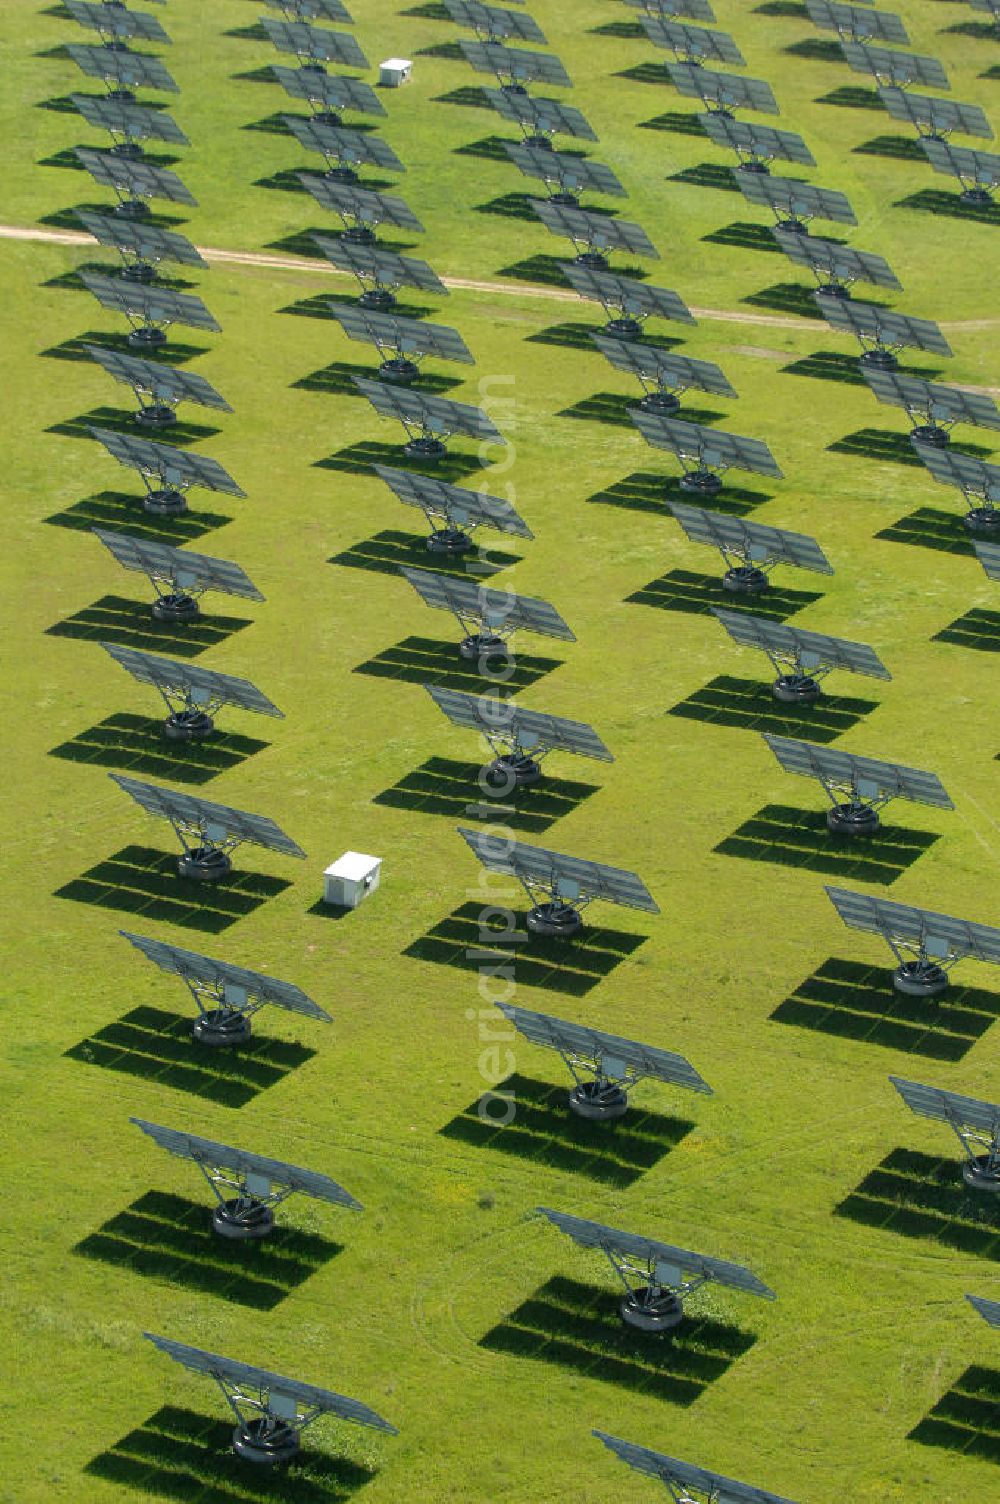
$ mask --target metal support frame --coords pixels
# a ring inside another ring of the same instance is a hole
[[[681,405],[681,395],[690,388],[682,382],[672,384],[668,381],[651,376],[646,373],[637,370],[633,372],[639,381],[644,393],[639,405],[645,410],[668,416],[677,412]]]
[[[592,896],[578,892],[559,892],[559,879],[554,887],[547,887],[539,880],[520,874],[516,874],[532,906],[527,916],[526,925],[530,934],[551,939],[569,939],[582,929],[582,912],[592,900]]]
[[[451,432],[445,432],[439,435],[434,433],[426,423],[416,424],[411,420],[398,414],[394,414],[402,424],[407,436],[404,452],[413,457],[429,460],[437,460],[446,453],[447,440],[451,437]]]
[[[198,881],[217,881],[231,871],[231,854],[242,842],[244,837],[230,833],[209,824],[193,823],[176,816],[167,816],[183,848],[183,854],[178,860],[178,872],[181,877]]]
[[[446,509],[436,510],[421,498],[419,506],[432,530],[425,543],[429,552],[446,555],[452,557],[466,553],[474,547],[472,535],[478,525],[478,520],[463,518],[454,518]],[[447,525],[443,529],[437,525],[443,519]]]
[[[458,611],[452,611],[465,636],[460,648],[463,657],[470,659],[483,657],[502,658],[509,657],[507,644],[516,629],[514,625],[508,625],[501,615],[499,621],[489,622],[486,613],[476,616]]]
[[[645,1074],[634,1064],[626,1063],[623,1073],[605,1072],[603,1058],[599,1053],[589,1056],[579,1051],[557,1046],[557,1050],[577,1084],[569,1098],[570,1108],[580,1116],[591,1119],[612,1119],[624,1115],[628,1105],[628,1092]]]
[[[682,466],[683,474],[679,482],[680,488],[692,494],[703,496],[715,495],[722,487],[722,476],[729,467],[727,464],[708,466],[702,462],[700,456],[695,457],[674,451]]]
[[[786,702],[809,703],[821,695],[820,681],[830,673],[835,665],[808,664],[803,660],[816,655],[797,649],[784,650],[767,644],[761,648],[779,675],[772,686],[772,692],[775,698]]]
[[[299,1451],[301,1432],[323,1412],[317,1405],[301,1414],[296,1401],[294,1417],[285,1418],[271,1411],[269,1390],[262,1385],[252,1388],[213,1373],[214,1379],[237,1420],[233,1436],[233,1448],[237,1455],[249,1461],[271,1466],[288,1460]],[[251,1412],[245,1415],[244,1408]]]
[[[175,424],[177,420],[176,408],[182,398],[178,396],[164,400],[156,400],[151,393],[144,392],[140,387],[133,385],[132,389],[139,406],[138,411],[133,415],[135,423],[142,428],[158,428],[169,427]]]
[[[154,619],[161,621],[180,622],[192,620],[199,615],[198,598],[210,587],[184,583],[173,575],[160,575],[146,571],[157,597],[151,609]],[[155,496],[162,494],[154,491],[149,494]]]
[[[945,1118],[959,1139],[967,1157],[967,1162],[962,1168],[963,1177],[968,1185],[977,1189],[1000,1192],[1000,1117],[995,1121],[994,1130],[990,1137],[985,1132],[963,1126],[961,1119],[945,1110]],[[974,1152],[973,1145],[981,1146],[986,1152],[980,1153]]]
[[[895,990],[908,996],[933,997],[944,991],[949,984],[948,973],[962,956],[948,952],[944,956],[930,955],[923,941],[914,941],[891,935],[885,929],[881,932],[898,964],[893,976],[893,985]]]
[[[153,515],[179,515],[187,510],[185,493],[193,481],[181,481],[174,485],[167,485],[161,473],[138,470],[146,490],[146,495],[143,505],[144,510]],[[162,483],[155,487],[152,482],[154,478]],[[150,576],[155,589],[157,587],[156,578]]]
[[[155,686],[168,709],[169,714],[164,724],[164,733],[168,739],[182,741],[203,740],[214,731],[214,717],[227,702],[224,698],[200,691],[191,686],[184,690],[167,689],[157,682]],[[197,698],[202,693],[205,698]]]
[[[274,1227],[273,1210],[294,1193],[291,1186],[275,1187],[268,1182],[266,1193],[262,1185],[249,1190],[247,1174],[225,1166],[219,1166],[192,1153],[192,1158],[218,1201],[213,1217],[213,1227],[220,1236],[238,1240],[257,1239],[268,1236]]]
[[[213,1046],[230,1046],[247,1042],[251,1035],[251,1017],[266,1005],[266,999],[253,997],[224,983],[215,984],[185,975],[183,979],[198,1009],[198,1017],[192,1026],[192,1035],[198,1043]]]
[[[603,1251],[626,1292],[620,1303],[620,1312],[624,1323],[649,1331],[660,1331],[679,1324],[683,1316],[683,1299],[710,1281],[708,1275],[700,1275],[685,1281],[680,1270],[676,1271],[679,1277],[677,1282],[661,1281],[655,1259],[642,1260],[602,1245]],[[636,1288],[629,1278],[642,1281]]]

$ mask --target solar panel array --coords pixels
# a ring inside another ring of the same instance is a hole
[[[850,301],[824,299],[820,304],[824,317],[833,328],[876,341],[883,346],[912,347],[947,356],[954,354],[936,323],[903,314],[891,309]]]
[[[995,429],[1000,428],[1000,413],[994,400],[986,395],[970,392],[890,371],[867,368],[861,373],[879,402],[904,408],[911,416],[919,415],[934,423],[966,422],[977,426]],[[963,455],[949,456],[960,463]]]
[[[77,110],[89,124],[130,140],[153,138],[177,145],[190,145],[189,139],[170,116],[163,111],[150,109],[134,103],[72,93],[69,97]]]
[[[510,701],[498,701],[426,684],[427,692],[452,723],[465,729],[476,730],[487,737],[511,742],[521,749],[559,750],[608,762],[615,760],[597,733],[587,724],[527,709]]]
[[[581,139],[596,140],[597,136],[581,111],[560,101],[513,93],[500,89],[482,89],[482,94],[488,104],[502,116],[543,135],[562,134]]]
[[[903,1100],[914,1114],[953,1125],[957,1123],[994,1135],[1000,1134],[1000,1104],[991,1103],[890,1075],[889,1079]]]
[[[166,695],[183,696],[198,704],[217,703],[231,705],[249,712],[283,718],[283,714],[268,697],[247,680],[205,669],[187,662],[168,659],[112,643],[102,642],[104,650],[137,681],[153,686]]]
[[[620,250],[659,260],[659,254],[642,228],[634,223],[556,204],[547,200],[530,199],[530,204],[537,216],[552,233],[564,236],[593,248],[611,250]]]
[[[791,656],[805,668],[831,667],[843,669],[871,677],[888,680],[892,676],[871,648],[866,645],[778,623],[746,613],[713,608],[713,613],[738,645],[754,647],[767,652]]]
[[[807,11],[811,20],[820,29],[837,31],[841,36],[848,35],[857,41],[872,39],[901,46],[910,46],[910,40],[900,17],[879,10],[841,3],[836,0],[805,0]]]
[[[851,891],[827,887],[826,892],[847,927],[896,938],[920,946],[929,955],[942,958],[967,956],[989,963],[1000,964],[1000,929]]]
[[[169,44],[170,38],[158,20],[151,15],[126,9],[124,5],[92,4],[84,0],[63,0],[63,6],[73,20],[89,28],[120,39],[139,40]]]
[[[993,1301],[967,1294],[965,1298],[977,1312],[991,1327],[1000,1328],[1000,1302]]]
[[[992,139],[994,132],[983,110],[978,106],[930,96],[919,95],[898,87],[879,84],[878,94],[889,115],[896,119],[907,121],[919,129],[925,129],[935,133],[956,132]]]
[[[784,771],[850,787],[862,798],[900,798],[938,808],[954,809],[953,803],[936,775],[897,764],[874,759],[833,748],[764,733],[764,739]]]
[[[662,19],[645,16],[640,19],[645,32],[654,45],[673,52],[679,57],[712,60],[738,66],[745,66],[745,59],[731,36],[721,31],[710,31],[702,28]]]
[[[746,199],[753,203],[770,208],[776,213],[783,211],[798,220],[817,218],[857,225],[858,221],[846,196],[837,190],[823,189],[813,184],[792,179],[760,174],[740,174],[737,179],[737,186]]]
[[[432,355],[441,359],[473,365],[474,358],[460,335],[454,329],[390,313],[376,312],[363,307],[335,303],[330,305],[330,313],[352,340],[373,344],[381,350],[390,349],[408,356]]]
[[[538,82],[560,87],[571,87],[572,81],[560,61],[550,54],[506,47],[498,43],[462,41],[458,44],[466,61],[477,71],[528,82]]]
[[[876,254],[857,250],[837,242],[790,232],[782,233],[779,225],[776,235],[777,242],[784,255],[798,264],[808,267],[818,275],[824,275],[835,283],[847,285],[857,281],[900,290],[901,284],[885,259]]]
[[[482,409],[412,391],[392,388],[383,383],[352,376],[353,385],[369,400],[380,416],[396,418],[404,424],[420,428],[429,433],[447,435],[458,433],[484,440],[504,442],[502,435]]]
[[[146,539],[94,527],[94,533],[122,567],[143,573],[155,580],[165,580],[189,590],[212,590],[256,600],[264,600],[263,596],[238,564]]]
[[[376,225],[384,223],[423,234],[424,227],[401,198],[322,178],[299,171],[296,175],[302,185],[320,204],[345,218],[352,218],[362,224]]]
[[[693,324],[695,320],[681,299],[675,292],[608,272],[597,271],[572,263],[560,263],[560,269],[577,292],[583,297],[621,310],[628,315],[646,317],[653,316]]]
[[[608,361],[618,369],[634,374],[642,381],[656,384],[663,389],[678,391],[694,388],[718,395],[734,398],[738,395],[720,368],[713,363],[673,354],[637,341],[624,340],[601,333],[592,333],[591,340]]]
[[[670,500],[668,506],[691,540],[715,546],[725,553],[733,553],[759,564],[784,563],[821,573],[832,574],[833,569],[819,545],[809,536],[732,516],[682,504]]]
[[[988,578],[1000,581],[1000,546],[976,541],[974,545],[976,554]]]
[[[635,873],[517,842],[502,842],[498,851],[496,838],[487,831],[476,831],[459,827],[458,831],[484,866],[491,870],[515,876],[520,880],[547,888],[563,898],[578,897],[597,899],[654,914],[661,912],[645,885]]]
[[[329,125],[318,121],[283,114],[281,119],[291,133],[305,149],[318,152],[328,159],[366,165],[374,165],[391,172],[400,173],[405,171],[404,165],[388,144],[376,136],[369,133]]]
[[[722,108],[732,109],[739,108],[752,110],[762,113],[779,114],[780,110],[770,85],[765,81],[709,70],[700,65],[668,61],[665,65],[671,80],[682,96],[715,103]]]
[[[329,1014],[297,986],[229,962],[216,960],[174,945],[122,930],[118,932],[149,960],[163,971],[216,991],[222,997],[228,990],[299,1015],[326,1022],[332,1022]]]
[[[456,24],[467,27],[492,39],[512,39],[546,44],[546,38],[538,24],[527,14],[481,3],[477,0],[444,0],[446,11]]]
[[[91,427],[89,431],[117,461],[147,476],[157,476],[166,486],[195,486],[240,497],[247,495],[224,469],[212,458],[115,431]]]
[[[521,143],[505,142],[504,149],[511,160],[524,176],[558,184],[561,190],[573,193],[587,190],[612,196],[625,197],[625,191],[617,177],[608,166],[571,155],[531,147]]]
[[[967,495],[981,496],[987,503],[1000,503],[1000,466],[989,464],[969,455],[939,449],[935,446],[917,442],[914,449],[935,480],[961,490]]]
[[[103,215],[76,208],[75,215],[91,235],[102,244],[123,252],[130,251],[141,259],[154,263],[161,260],[203,267],[207,265],[200,253],[186,238],[174,232],[108,215]]]
[[[83,348],[110,375],[119,382],[132,386],[135,391],[152,395],[160,400],[175,402],[186,400],[208,407],[229,412],[233,409],[205,379],[197,374],[93,345],[87,344]]]
[[[756,160],[784,159],[804,165],[815,166],[815,159],[801,137],[795,133],[741,122],[715,111],[707,111],[697,117],[708,137],[716,144],[746,155]]]
[[[306,853],[269,818],[194,797],[179,791],[110,773],[109,777],[143,809],[148,813],[191,828],[205,830],[210,839],[233,839],[261,846],[288,855],[305,859]]]
[[[151,55],[99,46],[66,44],[65,53],[86,75],[107,81],[112,80],[119,86],[150,88],[166,92],[179,93],[178,86],[160,59]]]
[[[494,530],[529,539],[533,537],[532,532],[510,503],[500,498],[462,488],[429,476],[376,464],[371,468],[393,491],[401,502],[422,509],[430,515],[446,518],[452,523],[464,526],[485,526]]]
[[[457,616],[482,621],[491,628],[503,626],[511,630],[520,629],[563,640],[576,641],[575,636],[553,606],[543,600],[475,584],[471,581],[402,566],[400,571],[429,606],[450,611]]]
[[[412,286],[426,292],[447,295],[448,290],[428,264],[381,247],[353,243],[342,238],[334,238],[315,234],[311,237],[325,257],[338,269],[351,272],[360,280],[367,278],[376,284],[387,287]]]
[[[98,183],[114,188],[116,192],[142,197],[161,198],[197,207],[197,201],[175,173],[166,168],[118,155],[113,152],[103,152],[78,146],[73,152],[81,164]]]
[[[872,74],[880,81],[886,79],[895,86],[917,83],[926,87],[949,89],[950,85],[942,64],[933,58],[852,42],[843,42],[841,46],[845,59],[854,71]]]
[[[104,307],[144,321],[149,324],[179,323],[199,329],[218,332],[221,327],[199,298],[161,287],[153,287],[118,277],[108,277],[82,268],[77,274],[83,284]]]
[[[782,474],[768,447],[763,441],[730,434],[673,418],[668,418],[633,408],[630,415],[646,441],[654,446],[671,451],[683,460],[697,461],[700,467],[718,469],[734,468],[781,478]]]
[[[931,166],[937,172],[965,180],[990,192],[1000,186],[1000,155],[952,145],[951,143],[922,137],[919,143]]]
[[[562,1053],[614,1064],[616,1070],[632,1072],[635,1078],[652,1079],[704,1094],[712,1095],[712,1090],[697,1071],[683,1056],[615,1035],[528,1010],[499,1000],[495,1005],[523,1036],[532,1042],[558,1050]]]
[[[277,50],[324,62],[332,62],[348,67],[364,69],[370,65],[356,40],[350,33],[335,32],[325,28],[316,28],[304,23],[277,21],[262,16],[260,24]]]
[[[789,1500],[765,1490],[729,1478],[723,1475],[595,1430],[591,1433],[620,1459],[635,1470],[667,1484],[675,1500],[683,1501],[692,1488],[703,1492],[713,1504],[793,1504]]]

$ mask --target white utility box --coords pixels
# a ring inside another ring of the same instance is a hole
[[[382,858],[349,850],[324,870],[324,901],[341,907],[356,908],[366,896],[379,887]]]
[[[384,87],[397,87],[409,81],[412,69],[412,61],[400,58],[391,58],[379,63],[379,84]]]

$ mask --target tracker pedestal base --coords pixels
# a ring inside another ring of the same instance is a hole
[[[1000,509],[988,506],[971,509],[962,520],[966,528],[972,532],[995,541],[1000,535]]]
[[[122,267],[119,274],[123,279],[140,284],[149,284],[156,280],[156,268],[154,264],[146,261],[139,260],[127,264]]]
[[[532,934],[549,938],[567,939],[579,933],[584,926],[580,913],[569,905],[555,901],[539,905],[530,910],[526,919],[527,930]]]
[[[527,136],[524,141],[525,146],[534,149],[552,152],[554,149],[553,142],[546,136],[537,134]]]
[[[587,269],[594,271],[605,272],[609,271],[609,264],[607,258],[602,254],[596,251],[586,251],[575,256],[575,264],[582,266]]]
[[[733,594],[757,594],[767,589],[769,585],[768,577],[763,571],[753,566],[738,566],[728,570],[722,578],[723,589]]]
[[[945,991],[949,985],[946,972],[938,965],[928,962],[913,961],[902,963],[893,973],[893,985],[895,990],[905,995],[924,998],[936,996]]]
[[[191,621],[199,616],[199,608],[197,602],[193,597],[182,593],[175,593],[158,597],[151,607],[151,615],[156,621],[173,623]]]
[[[126,337],[126,342],[129,347],[135,349],[147,350],[159,347],[165,344],[167,339],[166,333],[160,329],[152,327],[131,330]]]
[[[641,338],[643,331],[642,325],[639,320],[628,316],[610,319],[605,326],[606,333],[625,340],[632,340]]]
[[[395,384],[406,385],[412,384],[419,377],[419,368],[416,363],[402,358],[387,360],[381,364],[378,371],[378,376],[381,380]]]
[[[342,238],[349,243],[370,245],[375,243],[376,239],[375,232],[367,226],[361,225],[357,225],[346,228],[342,233]]]
[[[973,187],[964,190],[959,196],[961,202],[969,206],[985,208],[993,207],[993,201],[991,193],[987,189]]]
[[[833,834],[854,837],[872,836],[879,828],[880,821],[877,811],[870,807],[846,803],[832,807],[826,814],[826,820],[829,831]]]
[[[709,496],[717,494],[721,490],[722,482],[718,476],[708,471],[694,471],[685,473],[679,480],[679,487],[686,492],[702,496]]]
[[[359,306],[376,311],[386,311],[395,306],[397,299],[391,291],[382,288],[366,289],[359,297]]]
[[[528,93],[526,86],[516,81],[506,83],[501,83],[500,88],[503,93],[518,96],[524,96]]]
[[[861,364],[877,369],[893,371],[898,368],[898,361],[896,356],[889,351],[880,349],[870,349],[863,352],[860,357]]]
[[[323,110],[314,114],[313,118],[316,123],[333,128],[340,128],[344,124],[341,115],[335,111],[331,110]]]
[[[640,409],[658,414],[662,416],[666,416],[676,413],[681,405],[680,398],[673,393],[665,391],[655,391],[645,394],[638,404]]]
[[[178,860],[178,872],[181,877],[200,882],[214,882],[219,880],[231,871],[231,862],[225,851],[212,847],[198,847],[184,853]]]
[[[303,72],[326,75],[327,70],[323,63],[318,60],[313,59],[305,60],[300,60],[300,68]]]
[[[557,205],[576,209],[580,207],[579,197],[577,195],[567,191],[560,191],[550,194],[550,203]]]
[[[651,1332],[661,1332],[676,1326],[683,1318],[683,1310],[681,1302],[677,1297],[665,1291],[644,1287],[633,1294],[622,1298],[619,1309],[623,1322],[640,1329]]]
[[[589,1120],[608,1121],[620,1118],[627,1112],[628,1100],[626,1092],[622,1088],[613,1089],[606,1083],[595,1081],[579,1084],[569,1093],[569,1106],[574,1113]]]
[[[110,149],[113,154],[128,160],[141,160],[144,154],[142,148],[137,142],[125,141],[112,146]]]
[[[184,710],[170,715],[164,722],[164,735],[169,739],[177,741],[191,741],[205,739],[214,732],[214,723],[211,717],[204,712],[195,710]]]
[[[808,704],[813,703],[820,698],[822,691],[817,681],[808,675],[789,674],[780,676],[772,683],[772,696],[783,703]]]
[[[273,1466],[288,1462],[298,1453],[300,1446],[299,1432],[292,1427],[283,1423],[267,1427],[263,1420],[259,1420],[233,1429],[233,1450],[238,1457],[260,1465]]]
[[[136,99],[135,91],[125,88],[108,89],[107,97],[108,101],[118,103],[135,103]]]
[[[220,1236],[232,1240],[252,1240],[265,1238],[272,1232],[274,1225],[274,1216],[270,1207],[256,1201],[249,1206],[243,1206],[239,1200],[231,1199],[214,1209],[212,1219],[213,1230]]]
[[[245,1044],[251,1038],[251,1026],[250,1019],[237,1010],[220,1009],[210,1011],[200,1016],[192,1025],[192,1034],[196,1042],[207,1046],[223,1048]]]
[[[148,514],[163,516],[173,516],[186,512],[187,506],[184,494],[178,490],[167,488],[160,488],[147,493],[143,500],[143,508]]]
[[[507,644],[501,637],[491,633],[479,633],[465,637],[459,647],[461,658],[472,661],[478,661],[483,659],[506,660],[509,656]]]
[[[542,770],[538,762],[526,755],[502,755],[496,758],[488,766],[486,773],[487,782],[493,787],[506,792],[516,788],[529,787],[538,783],[542,777]]]
[[[356,170],[348,166],[336,166],[326,170],[324,176],[327,180],[352,185],[358,183],[359,175]]]
[[[975,1162],[966,1162],[962,1168],[962,1175],[967,1185],[974,1189],[1000,1195],[1000,1165],[991,1165],[989,1156],[984,1154],[975,1157]]]
[[[736,171],[746,173],[750,173],[760,175],[769,175],[770,171],[769,167],[766,163],[758,161],[751,161],[738,164]]]
[[[830,283],[819,286],[816,290],[817,296],[841,300],[841,301],[850,300],[852,295],[849,287],[838,283]]]
[[[938,448],[945,448],[950,443],[950,435],[948,431],[932,423],[931,424],[919,425],[913,429],[910,435],[911,442],[919,442],[931,445]]]
[[[120,202],[112,208],[112,213],[118,217],[133,220],[150,218],[151,212],[150,206],[140,199],[131,199]]]
[[[410,440],[403,446],[404,452],[407,456],[428,460],[437,460],[443,457],[447,452],[445,442],[429,436],[421,436]]]
[[[450,556],[456,556],[469,552],[474,546],[473,539],[467,534],[458,529],[442,529],[431,533],[426,540],[426,547],[429,552]]]
[[[810,233],[806,222],[794,218],[790,218],[780,221],[776,228],[796,234],[806,236]]]
[[[164,404],[154,404],[140,409],[134,416],[135,423],[142,428],[158,429],[172,426],[178,421],[174,409]]]

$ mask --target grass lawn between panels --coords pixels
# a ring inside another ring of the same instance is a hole
[[[997,977],[968,961],[939,1007],[892,1002],[887,947],[840,925],[823,883],[995,922],[998,597],[955,525],[962,499],[910,463],[905,417],[852,380],[853,343],[808,314],[807,275],[766,248],[765,215],[722,186],[725,156],[680,118],[690,106],[648,72],[662,55],[622,31],[634,14],[610,3],[531,6],[601,141],[579,144],[617,172],[630,197],[607,204],[643,226],[663,256],[643,269],[697,310],[698,323],[654,326],[678,353],[719,363],[740,397],[687,399],[698,421],[767,440],[785,479],[731,474],[718,507],[816,537],[837,570],[830,578],[780,569],[767,607],[792,623],[873,645],[893,682],[835,675],[814,714],[776,724],[764,656],[736,647],[710,615],[722,562],[685,538],[664,505],[679,467],[627,421],[637,387],[588,345],[600,313],[548,278],[568,248],[522,214],[530,188],[495,144],[517,131],[469,100],[480,79],[441,49],[460,33],[431,6],[354,8],[366,57],[411,56],[415,74],[377,127],[409,169],[392,182],[427,229],[384,237],[460,285],[404,300],[462,333],[477,365],[426,365],[441,396],[494,405],[513,463],[455,438],[447,475],[512,498],[536,539],[497,538],[495,584],[553,602],[579,640],[518,637],[514,685],[526,706],[592,723],[616,756],[612,765],[552,755],[550,791],[494,815],[527,842],[636,870],[661,906],[659,917],[595,904],[587,936],[563,953],[529,948],[514,963],[514,1002],[686,1054],[715,1090],[710,1098],[643,1083],[623,1124],[602,1134],[567,1120],[559,1057],[501,1033],[475,962],[484,885],[456,827],[476,821],[478,744],[443,720],[419,680],[466,688],[453,619],[422,604],[394,567],[428,564],[422,524],[367,467],[399,461],[398,426],[378,419],[349,381],[376,359],[323,314],[353,286],[319,262],[304,232],[336,224],[282,175],[313,163],[273,117],[304,112],[259,76],[274,56],[248,0],[173,0],[157,14],[175,42],[163,55],[182,92],[163,101],[192,141],[174,165],[199,207],[163,205],[198,246],[257,258],[212,257],[209,272],[177,268],[223,326],[222,335],[176,328],[165,353],[215,385],[235,411],[182,408],[183,438],[230,470],[247,498],[196,491],[181,523],[156,523],[139,508],[140,481],[87,436],[86,423],[126,424],[131,395],[79,352],[122,331],[71,276],[113,255],[70,240],[70,208],[110,197],[59,154],[101,138],[60,100],[101,90],[52,49],[79,38],[65,13],[17,1],[4,16],[6,424],[10,831],[2,880],[7,933],[5,1313],[10,1334],[0,1498],[13,1504],[68,1499],[464,1501],[646,1500],[657,1492],[589,1439],[592,1426],[809,1504],[989,1498],[1000,1474],[1000,1347],[962,1295],[1000,1296],[1000,1208],[960,1193],[957,1140],[901,1106],[889,1073],[996,1100]],[[947,183],[901,151],[904,128],[862,103],[865,81],[825,55],[799,7],[715,1],[716,13],[818,160],[805,177],[848,194],[861,224],[843,238],[887,258],[906,290],[872,295],[943,326],[954,357],[907,352],[905,367],[973,387],[996,388],[998,226],[942,212]],[[262,1479],[230,1458],[221,1396],[141,1341],[146,1329],[356,1396],[400,1428],[398,1438],[319,1421],[290,1472]],[[632,1343],[618,1324],[612,1271],[530,1213],[541,1204],[748,1265],[779,1295],[774,1304],[709,1289],[678,1336]],[[228,1250],[204,1232],[207,1188],[127,1123],[131,1114],[331,1174],[365,1205],[361,1215],[294,1197],[273,1246]],[[957,809],[892,805],[880,843],[844,860],[816,829],[822,789],[782,773],[758,733],[769,728],[937,772]],[[265,1009],[247,1054],[223,1061],[193,1053],[187,992],[118,938],[119,927],[294,981],[334,1016],[330,1026]],[[305,864],[246,845],[227,884],[193,896],[166,873],[173,833],[129,803],[110,771],[270,816],[308,852]],[[157,698],[100,650],[103,638],[251,679],[282,708],[284,722],[221,711],[219,740],[203,751],[171,749],[157,733]],[[118,567],[87,529],[94,521],[241,563],[267,600],[209,596],[197,630],[154,629],[147,581]],[[957,98],[994,110],[1000,49],[960,4],[899,0],[915,50],[942,58]],[[324,866],[349,847],[384,857],[382,890],[339,923],[319,904]],[[515,1074],[512,1128],[485,1135],[474,1111],[495,1047]],[[990,430],[961,429],[958,442],[994,453]],[[936,213],[900,201],[935,192]]]

